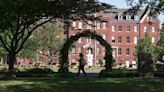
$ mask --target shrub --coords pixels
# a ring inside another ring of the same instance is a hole
[[[119,78],[126,77],[124,78],[133,77],[138,77],[138,75],[136,71],[124,70],[122,70],[118,71],[120,70],[110,71],[103,70],[99,73],[99,77],[110,77],[114,78],[112,77]]]

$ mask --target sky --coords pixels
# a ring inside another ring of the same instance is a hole
[[[114,5],[118,8],[129,8],[129,6],[127,6],[126,0],[99,0],[99,1],[111,4],[112,5]],[[164,14],[163,16],[162,14],[158,16],[158,18],[161,24],[162,23],[164,22]]]

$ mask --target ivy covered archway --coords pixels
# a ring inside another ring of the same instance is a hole
[[[99,35],[95,32],[92,32],[88,30],[86,30],[80,33],[78,33],[74,36],[72,36],[68,39],[66,41],[63,46],[63,47],[60,52],[60,65],[59,72],[64,73],[68,72],[68,67],[69,61],[68,61],[69,59],[68,58],[69,50],[74,42],[76,41],[81,37],[91,37],[91,39],[97,39],[95,40],[99,41],[100,44],[105,47],[105,58],[104,56],[105,62],[105,70],[107,71],[111,71],[112,69],[112,65],[113,61],[111,60],[113,60],[112,53],[112,49],[110,45],[102,38],[103,37]]]

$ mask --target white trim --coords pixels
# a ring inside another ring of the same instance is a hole
[[[144,23],[143,22],[150,12],[150,9],[149,9],[140,21],[140,23]]]

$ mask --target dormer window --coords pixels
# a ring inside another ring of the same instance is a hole
[[[152,22],[153,18],[152,16],[148,16],[147,19],[148,22]]]
[[[126,20],[131,20],[131,16],[130,15],[126,15]]]
[[[135,21],[138,21],[139,20],[139,16],[135,15],[134,18]]]
[[[123,16],[122,15],[118,15],[118,20],[122,20],[123,18]]]

